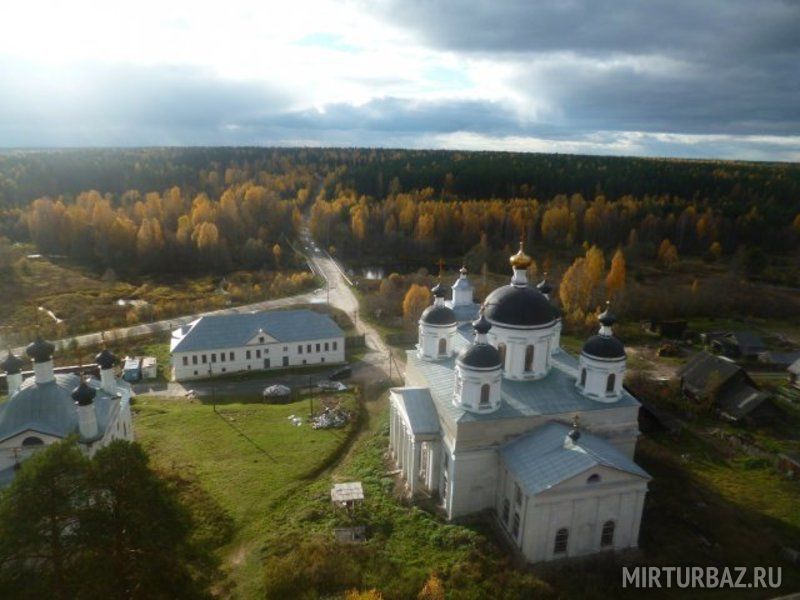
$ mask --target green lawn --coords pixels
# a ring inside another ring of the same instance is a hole
[[[289,405],[266,405],[248,398],[223,398],[215,413],[211,406],[186,400],[139,397],[134,407],[136,436],[148,451],[156,467],[168,474],[175,472],[197,484],[233,522],[233,538],[219,550],[229,581],[221,583],[223,589],[231,588],[230,594],[238,598],[256,597],[261,583],[259,549],[265,537],[275,526],[273,509],[283,498],[316,474],[331,460],[347,441],[350,430],[312,430],[309,425],[294,426],[287,417],[293,414],[306,418],[310,406],[307,399]],[[353,395],[343,395],[344,401],[354,407]]]
[[[494,597],[502,589],[504,598],[637,598],[642,591],[620,589],[621,564],[664,565],[762,565],[783,567],[783,594],[800,587],[800,573],[778,557],[781,546],[800,546],[800,483],[782,478],[768,464],[741,456],[721,442],[715,444],[688,431],[678,436],[655,434],[641,439],[637,459],[653,476],[644,514],[640,553],[590,558],[572,564],[525,567],[514,563],[484,515],[462,523],[447,523],[433,513],[401,501],[396,494],[396,482],[384,457],[387,449],[386,396],[364,404],[365,428],[348,447],[345,432],[317,432],[289,425],[288,414],[307,414],[307,400],[284,406],[270,406],[233,399],[218,408],[220,417],[207,405],[184,401],[141,399],[137,405],[136,432],[161,469],[187,472],[234,523],[232,538],[220,550],[229,578],[216,590],[224,597],[312,598],[337,597],[345,590],[378,588],[387,600],[415,597],[430,574],[435,572],[442,580],[450,598],[471,599]],[[332,482],[361,480],[366,496],[364,504],[351,514],[330,505],[329,491]],[[648,597],[679,598],[762,598],[770,595],[755,591],[698,591],[674,589],[648,592]],[[368,542],[362,545],[338,545],[333,542],[333,528],[357,524],[367,526]],[[349,450],[331,471],[323,469],[344,447]]]

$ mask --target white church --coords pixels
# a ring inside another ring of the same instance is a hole
[[[0,365],[0,369],[5,370],[8,389],[8,400],[0,404],[0,488],[9,485],[21,463],[37,450],[75,434],[80,447],[89,457],[115,439],[133,440],[133,434],[130,405],[131,390],[128,384],[116,378],[114,370],[117,359],[109,350],[102,350],[95,359],[100,372],[100,379],[68,373],[56,373],[53,364],[54,345],[39,337],[26,348],[26,353],[33,362],[33,376],[23,380],[24,361],[10,351]]]
[[[599,316],[600,332],[587,339],[578,358],[560,348],[561,314],[548,298],[552,287],[545,281],[534,287],[527,282],[526,271],[531,262],[521,247],[510,260],[514,272],[510,284],[494,290],[485,301],[476,320],[471,324],[462,317],[477,313],[466,271],[462,269],[449,302],[440,284],[433,289],[434,303],[420,316],[418,346],[408,352],[404,386],[390,390],[390,449],[412,497],[435,497],[450,520],[484,510],[492,510],[509,540],[529,562],[545,561],[637,546],[644,501],[650,476],[632,460],[638,437],[638,401],[622,387],[627,362],[624,346],[611,332],[615,319],[608,309]]]

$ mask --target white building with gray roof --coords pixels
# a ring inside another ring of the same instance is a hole
[[[99,379],[68,373],[55,373],[52,357],[56,347],[50,342],[38,338],[26,348],[26,353],[33,362],[33,376],[23,380],[21,370],[25,362],[9,353],[0,366],[6,371],[9,390],[8,399],[0,405],[0,488],[9,485],[20,464],[40,448],[75,435],[81,449],[89,456],[115,439],[134,440],[130,407],[131,389],[126,383],[116,378],[114,372],[116,357],[107,350],[103,350],[95,359],[101,375]]]
[[[600,332],[588,339],[578,359],[560,348],[561,315],[548,299],[549,285],[529,286],[525,275],[531,259],[521,251],[511,259],[514,273],[511,283],[489,294],[478,319],[472,325],[460,324],[453,335],[447,327],[420,319],[420,347],[408,352],[404,386],[390,390],[390,447],[411,496],[435,497],[450,520],[488,509],[494,513],[510,542],[532,563],[637,546],[643,506],[650,476],[633,461],[638,435],[639,402],[622,387],[626,358],[624,346],[613,334],[614,317],[608,309],[600,316]],[[443,341],[427,339],[438,334]]]
[[[309,310],[291,310],[203,316],[172,332],[170,348],[173,380],[182,381],[253,370],[267,370],[327,364],[342,364],[345,360],[345,340],[343,331],[329,316]]]

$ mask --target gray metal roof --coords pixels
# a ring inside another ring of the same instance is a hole
[[[78,431],[77,409],[70,393],[80,384],[80,378],[74,374],[56,374],[54,381],[38,385],[32,377],[24,381],[20,389],[6,402],[0,405],[0,441],[4,440],[27,430],[32,430],[59,437],[65,437]],[[96,390],[94,404],[97,416],[99,435],[104,433],[108,425],[114,403],[119,401],[100,389],[100,382],[90,378],[89,385]]]
[[[575,386],[578,370],[578,360],[562,349],[552,357],[552,367],[548,376],[532,381],[511,381],[504,378],[501,385],[502,402],[497,411],[485,414],[470,413],[453,405],[452,400],[455,376],[454,370],[455,358],[433,362],[420,359],[414,349],[407,352],[407,365],[423,376],[430,390],[431,396],[439,413],[448,415],[451,420],[465,422],[560,414],[632,406],[639,406],[639,402],[624,389],[619,400],[613,403],[601,403],[586,397]],[[453,342],[456,353],[471,342],[473,334],[471,325],[461,325]]]
[[[647,479],[652,477],[623,453],[606,441],[585,431],[581,431],[579,439],[573,443],[565,444],[565,439],[571,428],[561,423],[550,422],[514,440],[503,447],[500,453],[504,463],[526,491],[534,495],[543,492],[564,481],[597,466],[603,466],[623,471]]]
[[[452,308],[458,322],[470,322],[477,318],[478,314],[479,314],[480,304],[474,303],[468,305],[452,306],[452,302],[448,301],[448,305]]]
[[[688,362],[678,369],[678,375],[686,386],[696,393],[704,393],[709,380],[714,372],[719,378],[718,384],[723,384],[742,371],[741,367],[729,360],[701,351],[691,358]]]
[[[396,395],[398,402],[408,418],[413,434],[434,434],[440,431],[438,416],[428,388],[412,387],[403,387],[390,390]]]
[[[291,342],[333,338],[343,336],[343,332],[329,316],[309,310],[304,309],[289,311],[272,311],[244,314],[211,315],[202,317],[189,326],[189,332],[171,348],[171,352],[183,352],[242,347],[254,337],[260,329],[280,342]]]

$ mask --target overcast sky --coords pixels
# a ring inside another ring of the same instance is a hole
[[[151,1],[28,0],[4,4],[0,32],[0,147],[186,145],[316,145],[480,149],[800,161],[800,3],[796,0],[612,0],[358,0],[346,1],[306,0]]]

